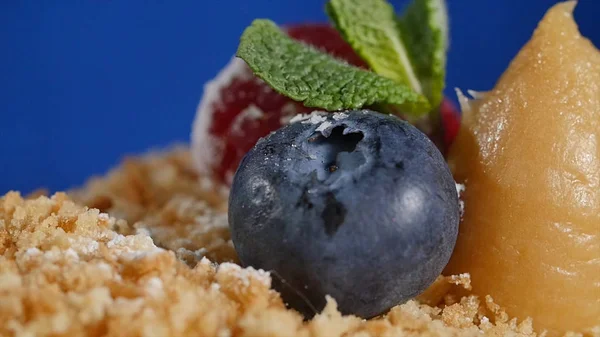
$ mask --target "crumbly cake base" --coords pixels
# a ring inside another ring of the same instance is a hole
[[[536,336],[531,321],[511,319],[488,297],[481,299],[469,294],[469,275],[441,277],[419,298],[398,306],[382,317],[366,320],[340,314],[333,299],[329,298],[327,307],[311,321],[304,321],[296,311],[286,309],[277,292],[270,289],[271,280],[267,272],[239,266],[228,232],[226,216],[226,191],[194,173],[188,150],[184,147],[128,160],[104,177],[94,178],[82,189],[47,197],[40,193],[25,197],[12,191],[0,199],[0,336],[209,336],[222,337],[317,336],[321,337],[416,336]],[[600,336],[600,329],[585,333],[590,336]]]

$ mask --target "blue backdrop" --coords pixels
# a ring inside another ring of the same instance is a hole
[[[263,17],[282,23],[327,20],[323,10],[324,0],[184,0],[176,1],[104,0],[52,1],[0,0],[0,194],[12,188],[27,192],[40,186],[56,190],[80,184],[91,175],[100,174],[117,164],[123,156],[188,140],[191,124],[205,81],[213,77],[235,51],[240,33],[254,18]],[[451,88],[489,89],[518,50],[529,38],[538,21],[555,0],[448,0],[451,23],[451,45],[448,70],[448,94],[455,98]],[[575,13],[583,32],[600,46],[600,0],[581,0]],[[405,2],[393,1],[399,8]]]

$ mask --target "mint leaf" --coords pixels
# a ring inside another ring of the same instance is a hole
[[[398,20],[393,7],[384,0],[330,0],[326,7],[327,12],[336,27],[343,37],[376,73],[409,86],[417,93],[422,93],[421,84],[411,63],[410,55],[405,46],[398,25]]]
[[[429,99],[432,106],[436,107],[442,102],[445,81],[446,56],[448,45],[448,18],[445,0],[413,0],[399,20],[403,40],[407,48],[413,66],[423,88],[423,92]]]
[[[436,107],[440,104],[444,90],[447,43],[447,31],[448,19],[444,0],[413,0],[402,17],[398,18],[392,6],[384,0],[330,0],[325,8],[335,26],[344,38],[376,73],[412,87],[416,92],[424,94],[430,101],[432,107]]]
[[[347,64],[313,48],[293,40],[278,28],[271,20],[256,20],[243,32],[236,56],[243,59],[258,77],[262,79],[278,92],[297,101],[303,102],[305,106],[320,108],[331,111],[346,109],[356,109],[364,106],[382,103],[399,105],[408,112],[421,113],[430,109],[427,99],[407,86],[376,74]]]

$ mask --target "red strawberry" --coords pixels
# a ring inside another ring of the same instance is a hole
[[[453,142],[459,130],[461,117],[460,113],[454,104],[448,99],[444,99],[440,107],[440,113],[442,125],[444,136],[444,141],[445,149],[447,150]]]
[[[261,80],[255,77],[252,72],[241,59],[233,58],[214,80],[206,84],[203,97],[197,112],[192,135],[192,152],[196,166],[201,172],[217,178],[219,181],[229,183],[241,159],[254,145],[262,137],[284,125],[290,118],[299,113],[307,113],[313,110],[277,93]],[[327,24],[305,24],[290,26],[287,30],[290,36],[327,52],[354,65],[366,67],[364,63],[341,37],[337,31]]]
[[[279,128],[298,113],[307,113],[314,110],[277,93],[261,80],[255,77],[242,59],[233,58],[227,66],[220,72],[216,78],[205,85],[203,97],[197,111],[192,133],[192,153],[196,167],[202,173],[215,178],[221,182],[230,183],[239,163],[245,154],[254,146],[258,139]],[[327,24],[301,24],[289,26],[287,30],[288,34],[295,39],[314,46],[353,65],[367,68],[365,63],[341,37],[337,31]],[[442,106],[442,121],[451,125],[446,139],[453,139],[455,132],[455,121],[456,114],[452,114],[452,107],[447,101]]]

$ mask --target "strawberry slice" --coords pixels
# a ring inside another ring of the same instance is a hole
[[[241,159],[255,144],[260,139],[288,122],[295,114],[308,113],[314,110],[277,93],[272,88],[255,76],[243,60],[234,57],[225,68],[218,74],[216,78],[205,85],[203,97],[197,110],[191,138],[192,146],[191,150],[196,169],[200,172],[226,184],[230,183]],[[286,30],[291,37],[320,49],[355,66],[366,68],[368,67],[346,42],[342,38],[336,30],[327,24],[301,24],[288,26]],[[459,114],[453,114],[453,107],[444,101],[445,115],[442,119],[444,123],[449,123],[451,132],[455,132],[456,119],[451,119]]]

